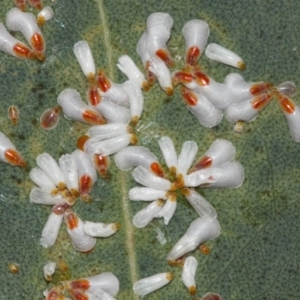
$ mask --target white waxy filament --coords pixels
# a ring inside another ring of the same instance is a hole
[[[174,195],[169,195],[163,207],[159,212],[157,216],[159,218],[164,218],[164,224],[167,225],[173,216],[176,210],[177,204],[176,197],[175,193]]]
[[[161,137],[159,141],[158,141],[160,149],[163,155],[165,162],[169,169],[175,173],[176,173],[177,165],[177,155],[173,141],[169,137],[165,136],[164,136],[162,137]]]
[[[230,161],[232,162],[227,163],[220,167],[214,167],[197,171],[192,173],[185,178],[185,182],[192,182],[192,177],[195,181],[195,183],[203,177],[211,179],[211,181],[207,187],[212,188],[236,188],[240,187],[244,180],[244,169],[240,162],[234,161]],[[197,185],[188,185],[191,186],[198,186]],[[199,183],[202,184],[204,183]]]
[[[156,57],[152,57],[149,62],[149,69],[157,78],[161,87],[166,93],[170,97],[173,93],[173,89],[171,81],[171,75],[169,70],[165,63],[160,59]]]
[[[167,256],[167,260],[174,261],[181,257],[187,253],[197,248],[200,244],[212,239],[216,238],[220,232],[220,224],[216,218],[205,217],[203,218],[198,218],[192,222],[186,232],[173,247]]]
[[[93,237],[108,237],[116,233],[119,228],[120,228],[120,224],[119,223],[115,223],[105,224],[106,223],[94,222],[86,221],[84,222],[84,226],[83,228],[85,233]]]
[[[246,66],[241,57],[239,56],[235,53],[217,44],[213,43],[210,43],[206,48],[205,53],[207,57],[211,59],[231,66],[239,69],[244,70]]]
[[[198,265],[198,261],[192,256],[190,256],[185,259],[183,269],[181,278],[184,284],[188,289],[190,294],[193,295],[197,294],[196,293],[196,286],[195,277]]]
[[[147,82],[144,75],[138,68],[132,59],[127,55],[123,55],[118,58],[118,62],[117,67],[127,76],[129,80],[133,82],[140,88],[146,88],[147,84]]]
[[[80,66],[82,71],[87,78],[87,79],[92,81],[95,80],[95,74],[96,70],[94,60],[92,53],[92,52],[87,41],[79,41],[74,45],[73,50],[74,54]]]
[[[64,220],[67,226],[67,231],[71,239],[73,247],[77,250],[83,252],[88,252],[94,247],[96,243],[96,239],[86,234],[83,229],[84,225],[83,221],[72,212],[71,211],[67,211],[64,215]]]
[[[132,138],[132,134],[125,134],[118,136],[108,139],[100,141],[98,141],[93,138],[87,140],[84,145],[84,149],[90,158],[91,157],[95,154],[100,154],[104,156],[107,156],[115,153],[121,150],[130,144]]]
[[[50,20],[54,17],[54,13],[53,9],[50,6],[46,6],[38,13],[37,18],[37,23],[39,26],[43,26],[45,22],[49,21]]]
[[[56,214],[55,212],[51,212],[44,227],[42,231],[40,242],[41,245],[46,248],[53,246],[57,238],[61,225],[63,218],[63,214]]]
[[[132,175],[135,181],[136,181],[142,185],[155,189],[167,191],[171,189],[172,183],[168,180],[164,178],[155,175],[149,170],[141,166],[136,167],[134,170],[132,174]]]
[[[133,289],[134,293],[142,297],[159,289],[168,284],[173,278],[173,274],[168,272],[164,273],[160,273],[146,278],[141,279],[137,281],[133,284]]]
[[[122,123],[126,124],[129,123],[130,119],[130,109],[126,107],[120,105],[116,103],[110,99],[106,97],[102,97],[100,103],[96,106],[93,107],[107,119],[108,123]]]
[[[65,186],[65,178],[60,168],[57,163],[51,155],[45,152],[37,156],[36,160],[37,164],[40,168],[52,181],[59,189],[63,189]]]
[[[217,213],[213,206],[203,197],[198,193],[194,190],[186,188],[182,191],[188,201],[195,210],[199,215],[200,217],[204,217],[217,218]]]
[[[53,279],[51,278],[54,272],[55,272],[56,264],[54,261],[50,261],[46,263],[43,267],[43,271],[44,277],[47,281],[51,281]]]
[[[147,169],[151,170],[151,164],[154,163],[158,163],[158,159],[157,158],[148,148],[141,146],[128,146],[117,153],[115,154],[114,159],[117,166],[117,167],[123,171],[127,171],[137,166],[142,166]]]
[[[178,158],[177,170],[177,174],[187,175],[186,174],[187,172],[189,168],[190,168],[197,153],[198,149],[197,143],[193,141],[185,141],[183,145],[181,151],[181,152]]]
[[[54,191],[57,189],[55,184],[52,181],[41,169],[36,167],[37,168],[34,168],[30,171],[29,176],[32,181],[41,188],[48,191]]]
[[[147,206],[143,209],[137,213],[135,215],[133,218],[133,225],[138,228],[143,228],[149,224],[158,214],[161,209],[162,209],[164,202],[165,201],[160,199],[155,201],[154,201]]]
[[[66,184],[69,191],[70,191],[75,197],[79,190],[78,181],[78,175],[76,162],[74,158],[71,154],[65,154],[67,155],[62,155],[59,159],[59,165],[64,175]]]
[[[60,194],[53,196],[52,196],[50,191],[42,188],[40,188],[35,187],[31,190],[30,195],[30,201],[31,203],[49,205],[62,204],[66,201],[65,200]]]
[[[186,49],[186,54],[191,47],[197,47],[200,51],[199,57],[203,53],[207,42],[210,31],[208,24],[204,21],[202,20],[194,19],[187,22],[182,29],[182,33],[184,37],[185,41]]]
[[[166,200],[167,198],[167,191],[154,189],[150,188],[142,187],[135,187],[131,189],[130,188],[128,196],[130,200],[135,201],[153,201],[158,199],[162,199]]]
[[[124,83],[123,84],[124,89],[128,97],[130,104],[131,123],[136,124],[140,118],[143,111],[144,103],[144,98],[141,90],[139,86],[135,83],[129,80]]]
[[[148,53],[146,45],[147,35],[147,31],[144,31],[137,44],[136,50],[144,65],[145,67],[145,65],[150,59],[151,58],[149,53]]]
[[[88,136],[97,138],[98,141],[114,137],[131,132],[131,127],[126,124],[122,123],[110,123],[112,124],[107,124],[91,126],[88,130],[87,134]]]

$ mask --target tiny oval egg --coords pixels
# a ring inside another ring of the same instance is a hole
[[[9,271],[14,274],[20,273],[19,272],[19,265],[15,263],[9,263],[8,266]]]
[[[68,271],[69,268],[66,262],[62,260],[58,263],[58,265],[59,269],[64,273]]]
[[[59,121],[59,117],[61,112],[61,109],[58,105],[57,107],[51,108],[43,112],[40,118],[40,125],[43,129],[48,130],[50,130],[55,129]]]
[[[12,125],[16,125],[18,123],[19,117],[19,110],[16,106],[12,105],[10,106],[9,107],[7,113],[8,117],[11,121],[14,124]]]
[[[210,253],[210,248],[205,244],[201,244],[199,247],[200,252],[205,255],[211,254]]]

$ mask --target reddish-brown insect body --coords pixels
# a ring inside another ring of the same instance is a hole
[[[202,157],[198,162],[197,162],[193,168],[194,171],[207,168],[211,167],[212,163],[212,158],[207,156]]]
[[[266,93],[264,94],[263,94],[254,98],[252,101],[252,107],[255,109],[260,110],[264,108],[264,107],[268,105],[272,98],[273,97],[271,93]]]
[[[166,65],[170,68],[174,67],[175,63],[174,61],[168,52],[164,49],[160,49],[156,51],[156,56],[157,56],[162,60],[164,61]]]
[[[288,97],[281,94],[280,94],[278,99],[279,103],[280,106],[284,113],[290,114],[294,113],[295,109],[295,105],[293,101]]]
[[[175,86],[179,83],[186,84],[192,82],[194,78],[193,74],[188,72],[183,71],[179,71],[174,74],[172,79],[173,81],[173,85],[175,85]]]
[[[190,106],[194,106],[196,105],[198,100],[197,99],[197,95],[190,90],[186,88],[182,88],[181,91],[181,93],[185,103]]]
[[[156,79],[156,77],[149,69],[149,67],[150,65],[148,61],[145,66],[146,74],[147,82],[149,86],[152,86],[154,83]]]
[[[95,111],[91,110],[85,110],[82,115],[83,119],[89,124],[92,125],[98,125],[105,124],[106,122],[106,121],[101,115],[101,114]]]
[[[70,289],[74,290],[78,289],[85,290],[89,289],[90,285],[89,281],[85,279],[77,279],[79,280],[75,280],[70,283]]]
[[[110,160],[109,156],[104,156],[100,154],[95,154],[94,157],[94,163],[96,170],[97,170],[99,175],[103,178],[109,177],[108,176],[107,172],[110,164]]]
[[[106,76],[104,72],[105,71],[100,71],[97,76],[97,77],[96,81],[98,86],[102,92],[106,92],[110,89],[111,85],[111,83],[110,81]]]
[[[20,58],[22,58],[35,59],[35,55],[33,51],[25,45],[21,43],[18,43],[14,45],[13,50],[16,56]]]
[[[77,141],[77,148],[83,151],[84,151],[84,146],[85,142],[89,139],[89,136],[85,135],[83,135],[79,137]]]
[[[15,105],[14,107],[13,105],[8,108],[8,117],[11,121],[14,124],[12,125],[16,125],[18,123],[19,117],[19,110]]]
[[[162,168],[159,163],[154,162],[154,163],[151,164],[150,168],[153,173],[158,176],[164,178],[164,172]]]
[[[66,224],[68,228],[72,230],[73,229],[77,227],[78,225],[78,219],[76,215],[72,212],[73,213],[70,213],[66,215],[65,216],[66,220]]]
[[[272,85],[272,84],[265,82],[261,82],[263,83],[257,83],[252,85],[250,89],[250,93],[255,96],[259,95],[268,91]]]
[[[195,79],[198,84],[202,86],[206,86],[209,85],[210,81],[209,77],[203,72],[201,71],[197,71],[195,72],[194,73]]]
[[[88,95],[89,103],[94,106],[96,106],[100,103],[101,99],[101,98],[100,94],[99,94],[96,86],[91,86],[88,91]]]
[[[40,118],[40,125],[43,129],[48,130],[55,129],[59,121],[59,117],[61,112],[61,109],[58,105],[57,107],[51,108],[43,112]]]
[[[81,196],[84,197],[88,195],[91,191],[93,186],[93,182],[91,178],[88,174],[85,174],[80,178],[79,183],[79,191]]]
[[[19,153],[19,152],[13,149],[9,149],[5,151],[5,158],[10,165],[15,166],[19,166],[23,168],[27,167],[25,162]]]
[[[198,47],[194,46],[189,48],[186,54],[186,63],[193,66],[196,65],[199,59],[200,55],[200,49]]]

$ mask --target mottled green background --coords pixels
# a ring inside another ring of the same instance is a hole
[[[121,82],[126,79],[116,68],[117,57],[127,53],[142,67],[135,50],[136,44],[145,27],[146,18],[150,13],[158,11],[168,12],[175,20],[169,47],[181,68],[184,43],[180,28],[191,18],[201,18],[209,23],[211,30],[209,41],[218,43],[233,50],[242,56],[248,67],[243,74],[248,81],[266,80],[279,83],[290,79],[299,85],[299,50],[300,44],[299,1],[240,1],[196,1],[192,0],[162,1],[111,1],[56,0],[43,2],[52,6],[56,15],[43,29],[47,45],[45,62],[23,61],[0,52],[0,128],[15,144],[33,168],[37,154],[47,151],[57,159],[60,155],[74,150],[77,137],[86,131],[87,126],[61,118],[56,130],[46,132],[39,127],[39,117],[45,109],[55,106],[57,96],[65,87],[77,88],[84,99],[88,85],[72,52],[73,43],[85,39],[90,44],[98,68],[104,68],[114,81]],[[199,298],[208,291],[219,292],[224,299],[300,299],[299,249],[299,200],[300,146],[290,138],[286,121],[274,100],[253,123],[245,124],[243,133],[233,133],[233,125],[224,120],[214,129],[203,128],[184,106],[177,90],[173,98],[167,98],[156,84],[145,96],[145,108],[138,132],[139,143],[148,147],[161,158],[156,140],[164,134],[174,138],[178,152],[184,140],[196,140],[199,146],[199,155],[204,152],[216,137],[227,138],[237,146],[237,159],[245,166],[246,178],[242,187],[237,190],[202,190],[203,195],[216,207],[222,229],[221,235],[209,244],[212,253],[207,257],[196,250],[194,254],[199,262],[196,278],[198,287],[197,294]],[[173,271],[176,277],[170,285],[146,297],[147,300],[164,299],[192,299],[180,281],[181,269],[169,267],[165,259],[167,253],[197,215],[182,197],[178,199],[178,210],[167,228],[157,219],[144,229],[134,229],[130,221],[134,213],[146,204],[128,202],[127,190],[135,185],[129,173],[122,173],[112,164],[110,181],[98,180],[92,194],[95,202],[87,204],[78,201],[74,209],[81,218],[93,221],[111,222],[120,221],[123,228],[113,237],[97,241],[95,249],[90,254],[82,254],[73,250],[63,225],[56,245],[48,250],[39,245],[40,234],[50,212],[50,207],[29,204],[28,195],[33,186],[24,170],[0,163],[0,299],[43,299],[42,292],[48,287],[42,276],[42,265],[50,259],[68,263],[68,274],[56,273],[53,280],[57,283],[61,278],[75,278],[92,275],[104,271],[112,271],[120,279],[120,292],[116,299],[139,299],[132,294],[132,280],[165,271]],[[218,81],[222,81],[227,74],[236,70],[201,57],[202,68]],[[18,105],[21,113],[18,126],[13,126],[7,118],[7,107],[12,104]],[[0,19],[4,23],[6,12],[14,6],[13,1],[1,0]],[[9,272],[7,267],[10,262],[20,264],[20,272],[16,275]],[[158,228],[164,233],[168,241],[163,247],[156,238]],[[293,99],[300,102],[298,94]]]

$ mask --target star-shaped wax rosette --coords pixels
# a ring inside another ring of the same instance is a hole
[[[243,183],[244,177],[244,168],[239,162],[234,160],[236,150],[234,146],[230,141],[223,139],[218,139],[214,141],[206,152],[192,165],[198,150],[197,142],[189,141],[184,142],[179,156],[177,157],[175,147],[172,141],[169,137],[163,136],[158,142],[166,164],[169,169],[168,173],[164,171],[157,158],[150,150],[142,146],[128,146],[117,153],[114,157],[116,165],[122,170],[126,171],[136,167],[132,172],[133,179],[143,186],[135,187],[129,190],[129,199],[133,201],[147,201],[151,203],[133,216],[133,225],[138,228],[142,228],[146,226],[155,218],[164,218],[165,225],[167,225],[175,212],[177,204],[176,199],[176,192],[180,191],[195,210],[199,214],[200,218],[192,222],[186,233],[177,243],[168,255],[167,260],[174,261],[193,250],[202,243],[213,238],[217,237],[220,231],[220,227],[215,209],[209,202],[193,189],[194,187],[217,188],[238,188]]]

